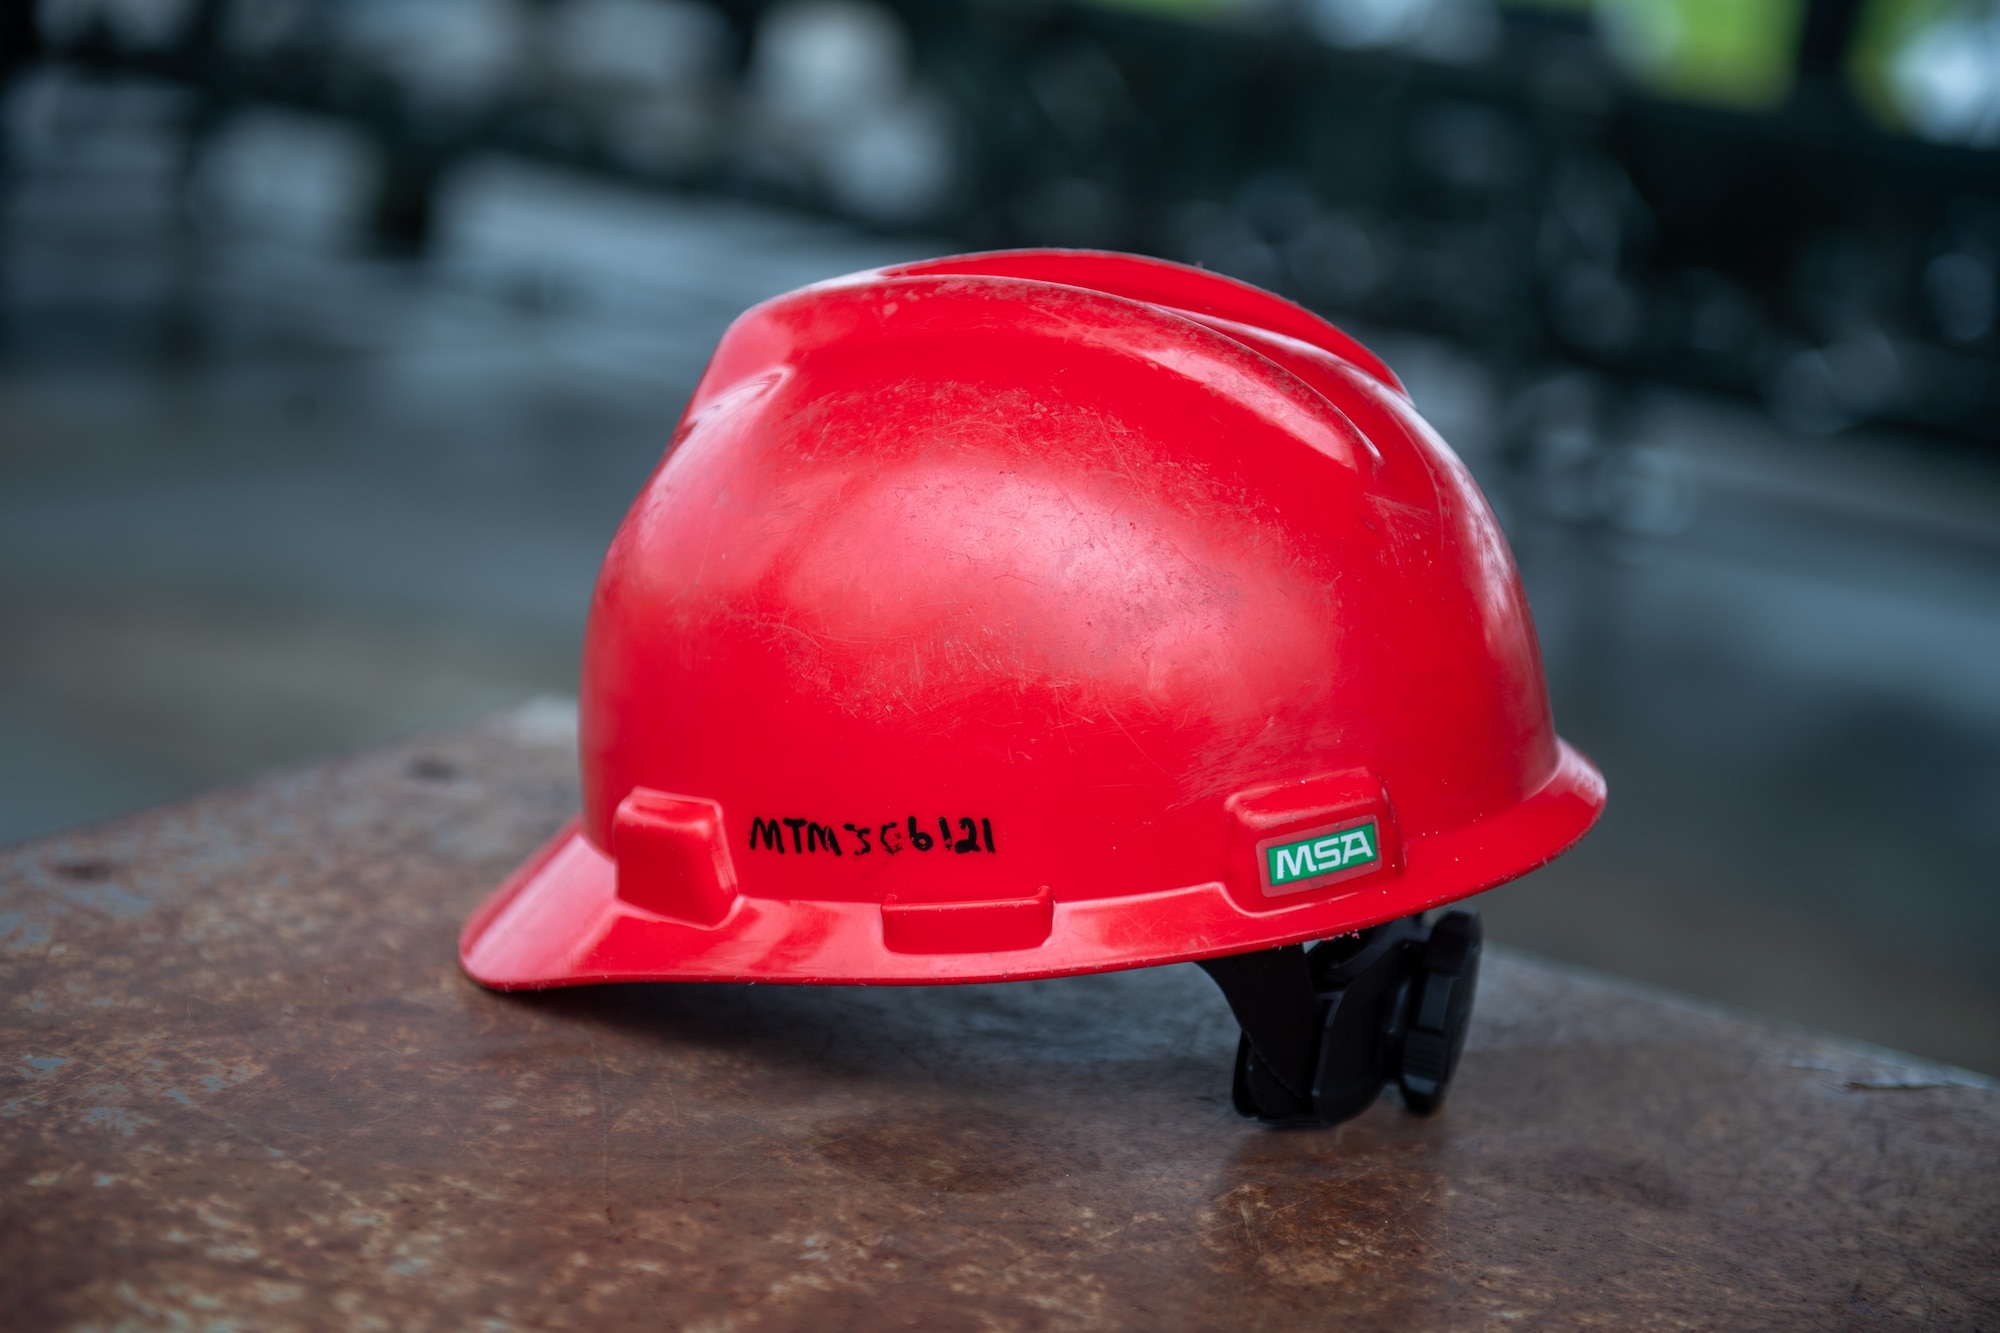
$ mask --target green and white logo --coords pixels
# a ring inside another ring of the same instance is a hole
[[[1380,857],[1380,839],[1376,821],[1372,818],[1351,828],[1312,836],[1290,843],[1268,845],[1264,850],[1266,879],[1271,888],[1358,868],[1378,862]]]

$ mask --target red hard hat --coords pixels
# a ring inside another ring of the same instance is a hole
[[[1303,308],[1217,275],[1129,256],[1039,250],[952,258],[854,275],[764,302],[728,330],[660,464],[611,543],[591,606],[581,686],[582,813],[472,915],[460,942],[466,972],[498,989],[630,980],[891,983],[992,982],[1215,958],[1342,936],[1478,893],[1551,860],[1583,834],[1604,806],[1602,777],[1554,734],[1533,626],[1506,543],[1473,480],[1372,353]]]

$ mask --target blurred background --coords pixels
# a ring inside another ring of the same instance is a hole
[[[582,618],[597,560],[729,318],[763,296],[844,271],[956,249],[1022,244],[1117,246],[1202,264],[1276,289],[1329,315],[1383,352],[1486,486],[1515,546],[1543,636],[1559,726],[1610,774],[1611,811],[1578,853],[1482,901],[1497,939],[1754,1010],[2000,1074],[2000,3],[1964,0],[48,0],[12,0],[0,22],[0,837],[14,840],[573,689]]]

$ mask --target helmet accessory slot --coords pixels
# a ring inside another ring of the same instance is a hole
[[[1383,784],[1367,769],[1351,769],[1239,792],[1225,803],[1230,833],[1226,882],[1232,894],[1245,909],[1259,912],[1341,895],[1340,886],[1363,877],[1389,879],[1399,874],[1402,864],[1401,845]]]
[[[1047,941],[1053,929],[1053,900],[1050,888],[1044,886],[1027,898],[970,902],[902,903],[893,896],[881,906],[884,944],[892,952],[911,954],[1000,952],[1033,948]]]
[[[613,853],[617,863],[617,897],[647,912],[701,926],[714,926],[726,918],[738,898],[736,878],[724,831],[721,805],[713,801],[636,787],[620,804],[615,815]]]

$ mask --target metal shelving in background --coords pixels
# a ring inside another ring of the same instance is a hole
[[[1788,427],[1821,434],[1876,420],[1989,442],[2000,438],[1995,279],[2000,261],[2000,10],[1915,0],[1641,0],[1501,5],[1488,0],[1158,0],[1115,5],[987,0],[71,0],[10,9],[7,63],[141,75],[191,90],[189,172],[217,145],[242,147],[246,121],[274,108],[328,117],[364,135],[367,232],[378,245],[422,251],[440,184],[463,161],[492,152],[553,162],[675,190],[755,199],[975,246],[1050,244],[1131,248],[1201,263],[1280,290],[1331,314],[1452,335],[1521,375],[1552,361],[1760,398]]]

